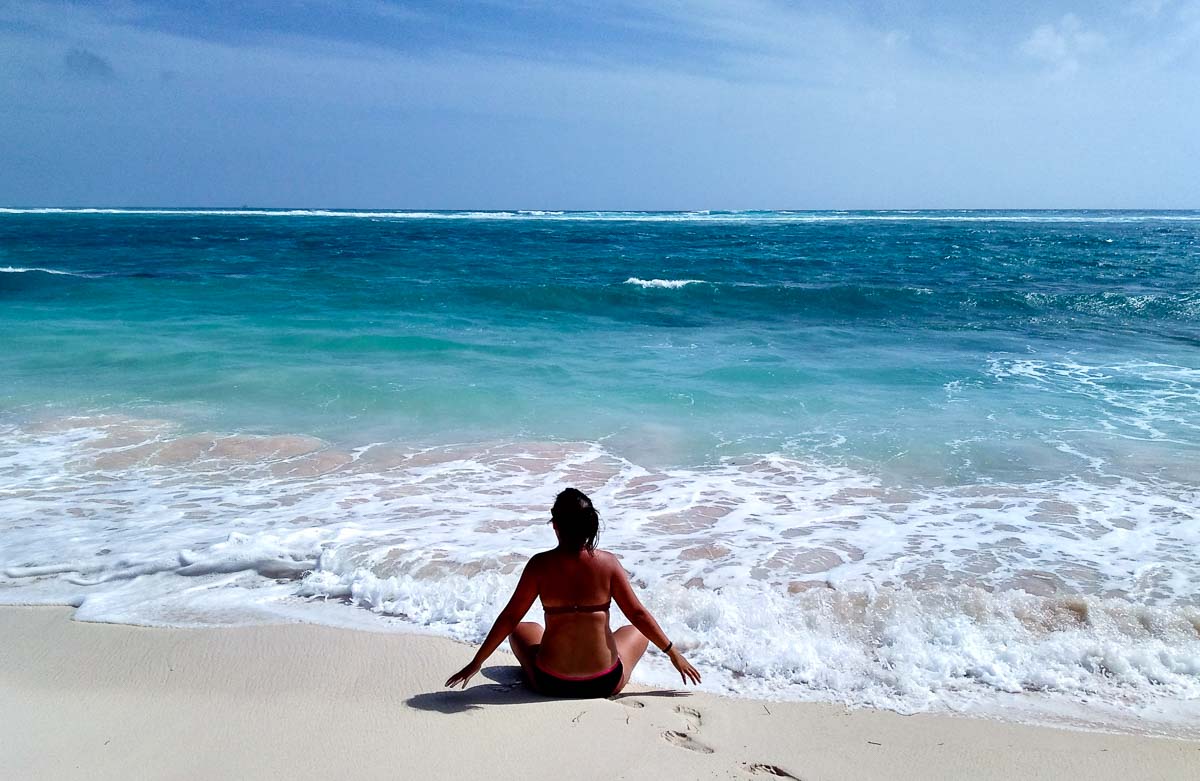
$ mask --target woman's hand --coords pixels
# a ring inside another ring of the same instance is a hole
[[[701,678],[697,670],[691,665],[677,648],[672,647],[668,654],[672,663],[680,674],[682,679],[685,684],[689,682],[696,684],[701,683]]]
[[[470,663],[450,677],[446,682],[446,686],[452,688],[461,683],[461,688],[465,689],[466,685],[473,676],[480,671],[481,665],[473,660]]]

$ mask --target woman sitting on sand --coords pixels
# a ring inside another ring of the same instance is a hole
[[[556,548],[531,557],[506,607],[502,611],[472,661],[446,681],[447,687],[465,686],[506,636],[528,682],[537,691],[548,696],[582,698],[611,696],[622,690],[650,641],[668,655],[684,682],[700,683],[700,675],[668,638],[638,598],[616,556],[595,548],[600,518],[589,497],[572,487],[558,494],[550,515],[559,544]],[[613,632],[609,625],[609,608],[613,599],[632,624]],[[539,623],[520,621],[540,595],[546,618],[545,630]]]

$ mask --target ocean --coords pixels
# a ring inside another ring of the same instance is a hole
[[[757,212],[412,212],[292,210],[0,209],[0,604],[75,604],[80,620],[183,626],[305,621],[480,640],[509,594],[525,558],[554,544],[547,513],[556,491],[571,484],[591,494],[602,514],[601,546],[616,551],[665,629],[703,673],[706,689],[740,696],[841,702],[907,711],[946,710],[1183,734],[1200,720],[1200,212],[1080,211]],[[651,653],[634,680],[670,685],[674,672]]]

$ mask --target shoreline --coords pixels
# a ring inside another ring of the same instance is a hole
[[[553,485],[580,487],[606,509],[602,546],[620,552],[626,569],[646,586],[651,609],[684,644],[696,641],[709,690],[765,699],[820,700],[911,712],[931,709],[1088,728],[1144,730],[1200,738],[1199,636],[1189,571],[1195,560],[1192,489],[1161,481],[1104,488],[1102,480],[945,484],[893,483],[868,469],[776,455],[694,469],[657,470],[617,456],[603,443],[520,442],[415,450],[399,444],[358,451],[328,448],[305,434],[185,434],[168,421],[114,413],[76,419],[58,414],[6,428],[7,457],[0,457],[1,508],[15,519],[3,529],[0,587],[6,602],[75,604],[83,620],[141,624],[254,623],[260,613],[293,613],[295,620],[342,624],[310,615],[324,599],[346,614],[395,616],[426,632],[468,639],[483,636],[509,595],[523,560],[553,543],[543,518]],[[651,658],[641,679],[663,683],[661,659]],[[1132,531],[1140,540],[1136,553],[1111,554]],[[346,609],[345,600],[371,611]]]
[[[1082,773],[1093,779],[1180,778],[1200,773],[1200,741],[1027,725],[961,715],[896,713],[815,703],[757,701],[632,685],[616,700],[550,701],[521,687],[512,657],[501,650],[464,691],[445,691],[440,683],[470,655],[465,645],[448,639],[410,633],[384,633],[307,624],[181,629],[73,622],[71,607],[0,607],[0,763],[16,778],[234,777],[336,774],[367,778],[464,775],[494,778],[530,778],[560,774],[567,767],[579,778],[747,778],[751,777],[842,778],[1056,778]]]

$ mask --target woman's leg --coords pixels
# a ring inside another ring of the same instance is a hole
[[[520,622],[508,639],[511,650],[520,663],[528,685],[536,690],[534,671],[534,661],[539,649],[544,630],[542,626],[535,622]]]
[[[614,638],[622,664],[623,674],[621,682],[613,693],[620,692],[628,682],[634,668],[646,650],[649,642],[647,638],[631,624],[620,628],[614,634]]]

